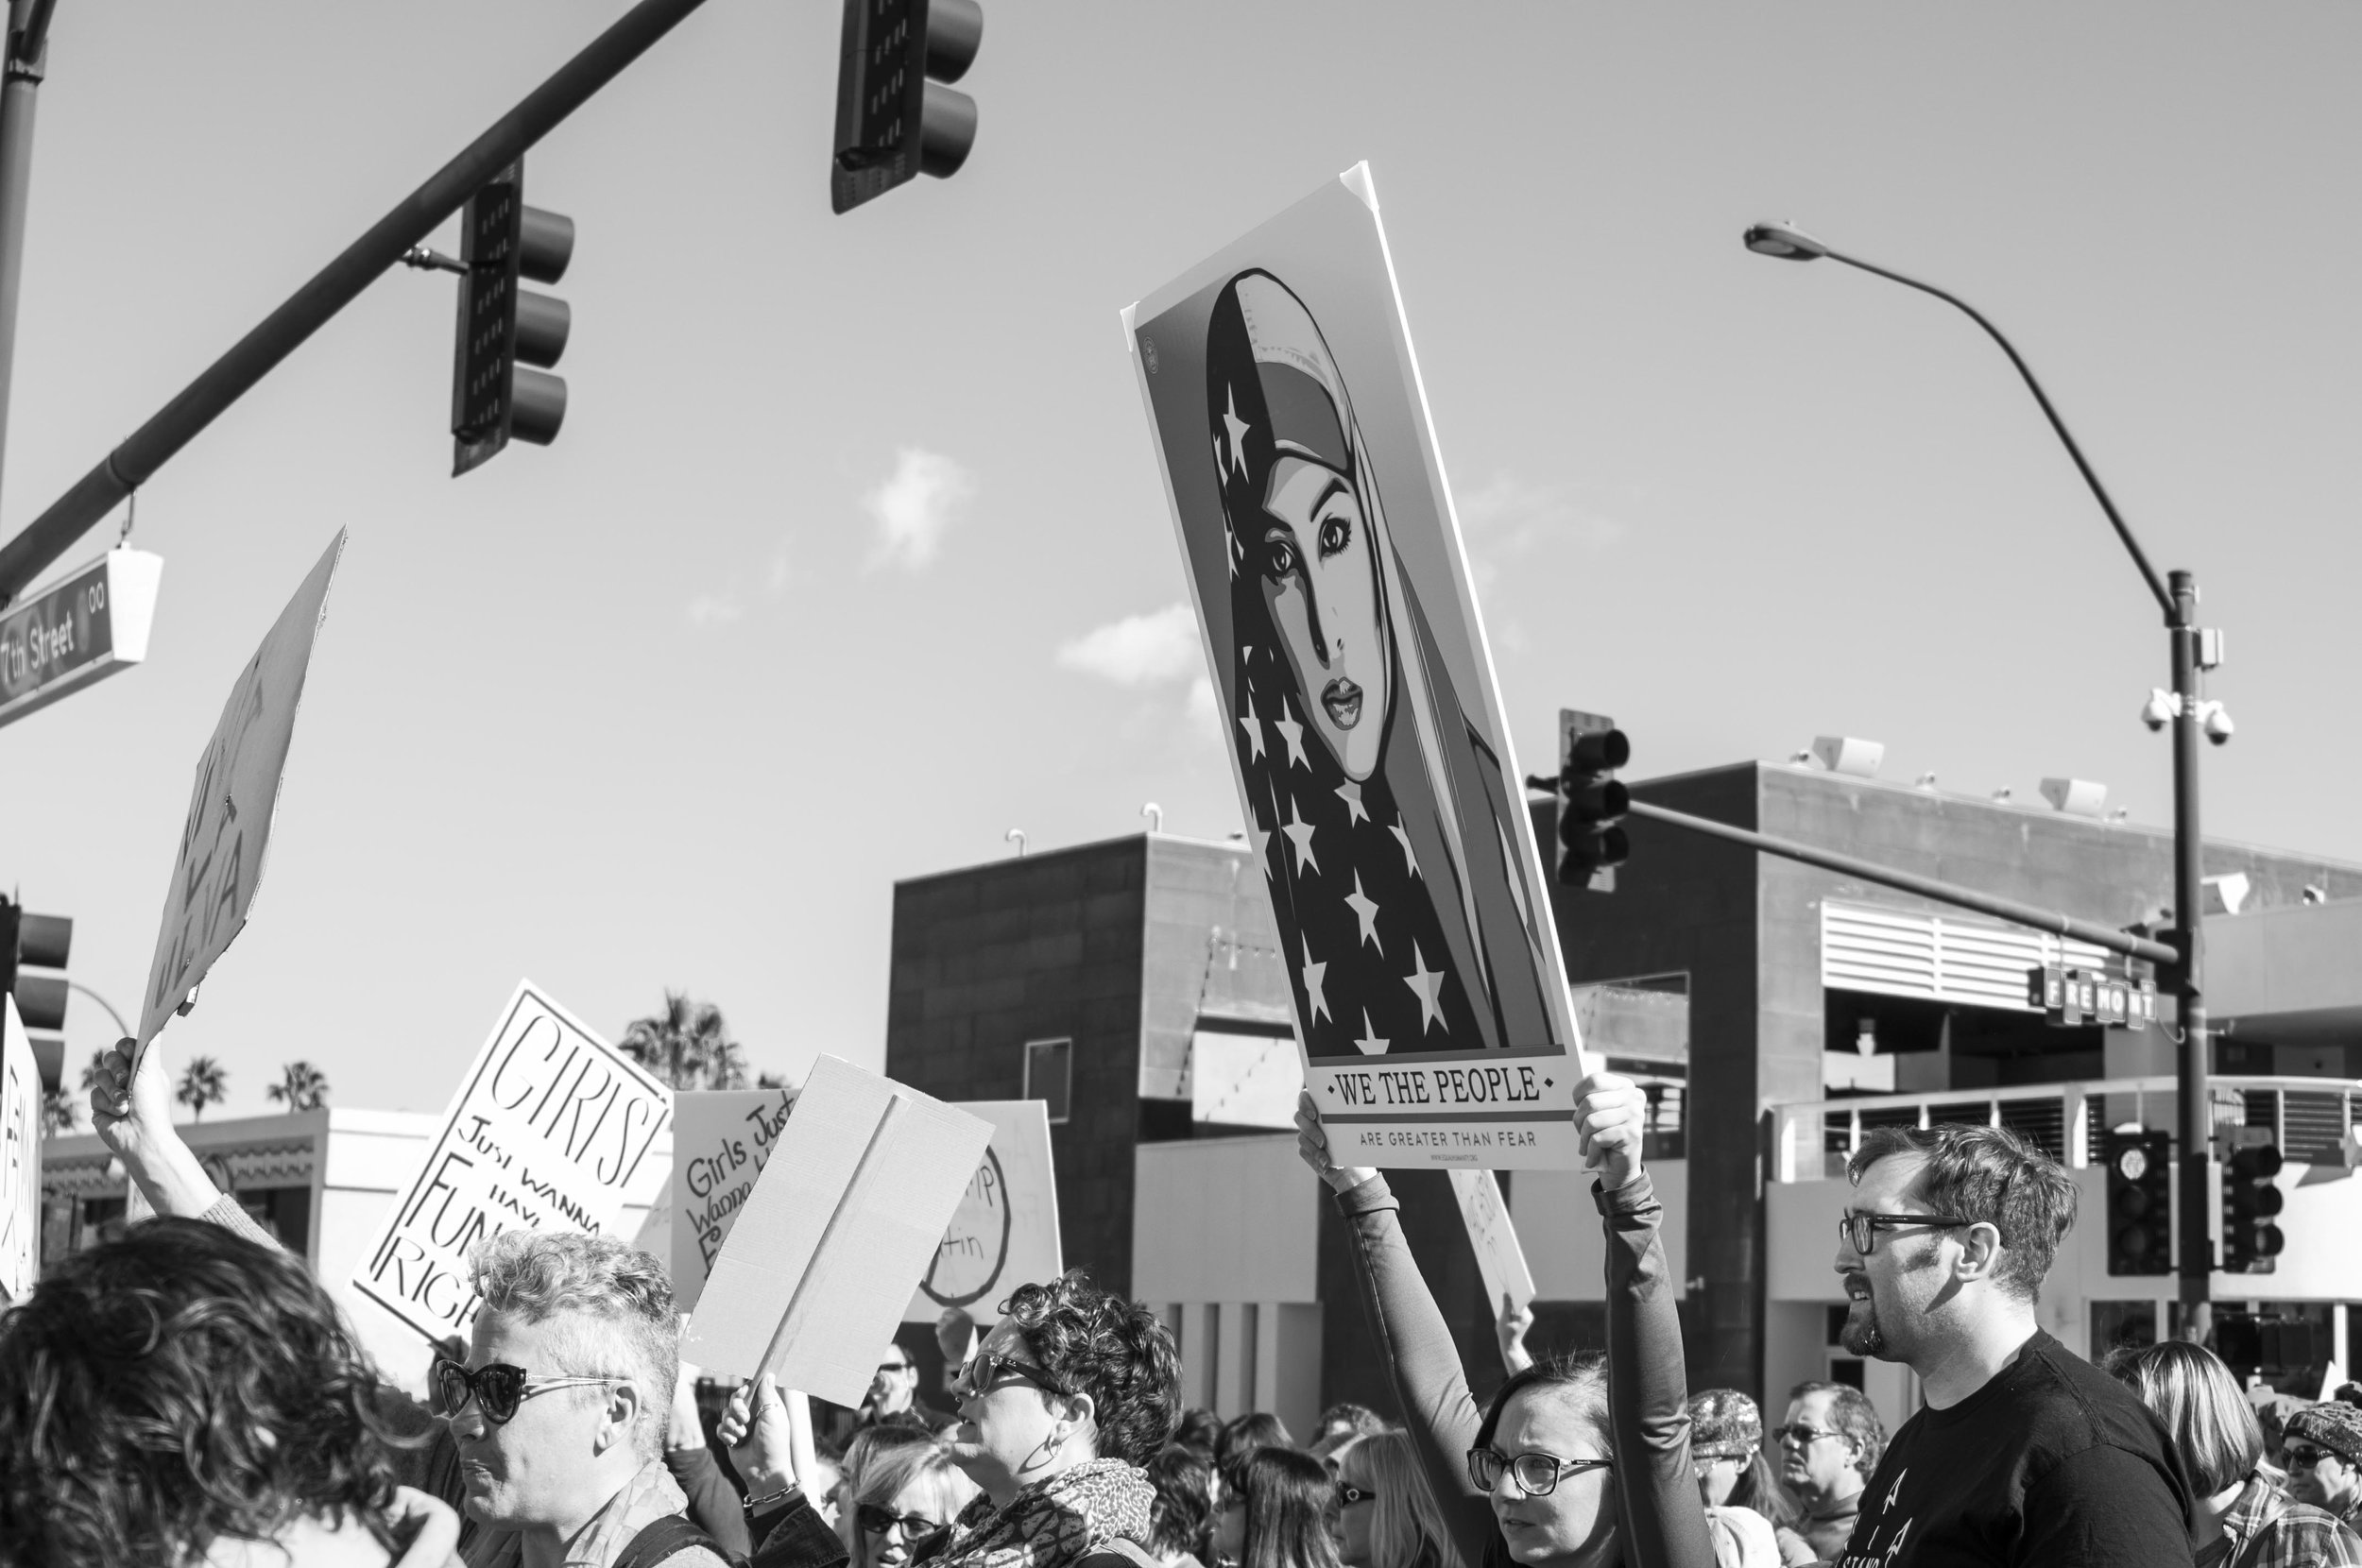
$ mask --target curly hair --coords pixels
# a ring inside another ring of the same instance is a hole
[[[661,1454],[678,1370],[677,1322],[670,1279],[659,1260],[610,1236],[511,1230],[480,1242],[469,1255],[471,1281],[485,1314],[533,1323],[559,1321],[558,1366],[526,1369],[538,1375],[623,1375],[644,1383],[633,1433],[635,1450],[646,1460]],[[598,1399],[602,1390],[590,1386],[573,1391],[579,1402]]]
[[[299,1259],[197,1219],[159,1219],[130,1227],[122,1238],[64,1258],[0,1329],[0,1561],[95,1568],[133,1562],[178,1563],[203,1556],[217,1537],[269,1540],[299,1521],[358,1522],[391,1551],[399,1545],[385,1521],[395,1491],[394,1449],[416,1441],[396,1437],[379,1413],[380,1382],[324,1291]]]
[[[2078,1194],[2073,1179],[2061,1164],[2016,1133],[2000,1127],[1944,1124],[1926,1129],[1886,1127],[1866,1130],[1847,1167],[1850,1179],[1857,1185],[1868,1169],[1881,1159],[1907,1152],[1923,1156],[1924,1162],[1911,1185],[1913,1193],[1939,1213],[1995,1227],[2002,1253],[1992,1279],[1998,1288],[2024,1301],[2034,1302],[2060,1245],[2076,1219]]]
[[[1023,1285],[1004,1305],[1005,1313],[1045,1372],[1068,1389],[1090,1398],[1098,1432],[1098,1453],[1140,1466],[1172,1438],[1177,1423],[1179,1359],[1170,1331],[1148,1307],[1103,1289],[1077,1268],[1050,1283]]]

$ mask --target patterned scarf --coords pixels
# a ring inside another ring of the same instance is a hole
[[[927,1568],[1069,1568],[1114,1538],[1146,1541],[1154,1489],[1141,1470],[1115,1457],[1087,1460],[1018,1492],[1004,1508],[994,1510],[987,1496],[978,1496],[955,1522],[953,1535],[945,1549]]]

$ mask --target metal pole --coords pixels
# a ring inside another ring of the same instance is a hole
[[[1634,799],[1628,807],[1629,814],[1730,842],[1756,850],[1975,911],[2002,920],[2081,941],[2126,957],[2162,964],[2178,963],[2180,948],[2036,906],[1892,869],[1853,856],[1800,844]]]
[[[12,0],[5,45],[0,47],[0,462],[4,462],[24,251],[37,94],[45,68],[45,37],[55,0]]]
[[[9,601],[231,404],[462,206],[468,196],[525,152],[702,4],[704,0],[642,0],[379,221],[161,409],[0,550],[0,605]]]
[[[2174,878],[2175,928],[2169,935],[2180,954],[2174,968],[2181,1040],[2177,1065],[2179,1202],[2178,1271],[2183,1338],[2203,1343],[2211,1327],[2210,1282],[2215,1260],[2209,1231],[2209,1167],[2213,1132],[2209,1086],[2209,1033],[2202,987],[2202,851],[2199,783],[2200,733],[2198,672],[2197,586],[2192,572],[2171,571],[2171,610],[2168,622],[2173,689],[2178,700],[2173,730],[2175,802]]]

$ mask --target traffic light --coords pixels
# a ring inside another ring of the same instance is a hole
[[[1566,710],[1561,714],[1567,740],[1558,787],[1559,883],[1610,893],[1615,887],[1615,867],[1627,858],[1630,846],[1620,820],[1630,805],[1627,788],[1611,775],[1629,761],[1629,741],[1608,717]]]
[[[0,898],[0,991],[13,996],[35,1055],[44,1088],[58,1088],[61,1081],[64,1047],[62,1036],[69,991],[65,971],[69,960],[74,922],[68,917],[30,913],[9,899]]]
[[[2284,1250],[2285,1236],[2274,1220],[2283,1209],[2284,1196],[2273,1181],[2283,1167],[2283,1154],[2276,1145],[2267,1142],[2234,1149],[2224,1162],[2222,1175],[2223,1272],[2269,1273],[2276,1270],[2276,1257]]]
[[[521,161],[476,192],[462,208],[462,278],[458,298],[452,418],[455,478],[487,462],[513,438],[547,446],[556,437],[566,411],[567,390],[563,378],[544,373],[564,352],[571,327],[571,309],[564,300],[520,287],[520,279],[554,285],[567,270],[575,238],[572,218],[523,204]]]
[[[2105,1140],[2108,1230],[2107,1270],[2111,1276],[2165,1275],[2172,1271],[2171,1251],[2170,1197],[2172,1178],[2171,1135],[2164,1131],[2110,1134]]]
[[[831,192],[833,211],[840,215],[922,173],[947,179],[962,166],[976,136],[977,110],[974,99],[945,85],[965,75],[980,47],[984,20],[978,0],[843,0],[843,25]]]

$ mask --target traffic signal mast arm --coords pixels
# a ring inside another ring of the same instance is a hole
[[[10,602],[169,459],[383,274],[402,262],[472,196],[567,118],[705,1],[642,0],[380,220],[182,390],[0,550],[0,604]]]
[[[2076,939],[2131,959],[2171,967],[2181,961],[2175,946],[2039,907],[1891,869],[1855,857],[1800,844],[1633,799],[1628,806],[1629,814],[1735,843],[1753,849],[1964,908],[2009,922]]]

